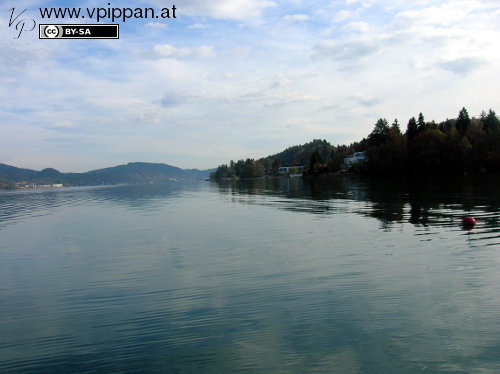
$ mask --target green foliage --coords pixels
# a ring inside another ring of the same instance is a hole
[[[384,118],[380,118],[375,125],[373,130],[368,137],[369,145],[373,147],[378,146],[384,143],[388,140],[390,129],[387,120]]]
[[[417,173],[432,173],[441,170],[445,150],[446,135],[438,130],[427,130],[417,134],[408,144],[408,153],[409,169]]]
[[[330,170],[334,172],[339,171],[342,167],[344,163],[344,159],[356,151],[361,151],[364,149],[354,149],[360,143],[356,143],[349,146],[344,145],[340,145],[334,148],[330,157],[328,165]]]
[[[426,128],[426,124],[422,112],[420,112],[418,117],[417,124],[417,131],[419,132],[423,132]]]
[[[383,141],[369,148],[366,153],[368,159],[366,167],[366,171],[373,174],[377,174],[400,173],[404,171],[406,163],[406,140],[397,127],[392,126],[384,137]]]
[[[265,175],[265,171],[264,166],[261,162],[258,162],[252,159],[247,159],[244,163],[242,167],[240,177],[245,178],[254,178],[261,177]]]
[[[406,134],[408,138],[409,139],[413,138],[418,132],[418,129],[417,122],[414,116],[408,122]]]
[[[471,122],[468,112],[465,107],[459,112],[459,115],[456,123],[456,127],[460,135],[463,136],[466,132]]]
[[[298,145],[290,147],[279,153],[266,157],[265,160],[269,159],[275,161],[273,160],[278,160],[283,165],[309,165],[309,160],[314,151],[318,151],[322,158],[322,159],[327,160],[329,159],[333,147],[330,143],[325,140],[316,139],[310,142],[309,142],[302,145]]]
[[[367,138],[353,144],[332,146],[328,141],[317,139],[305,144],[290,147],[279,153],[257,160],[250,159],[231,162],[230,166],[222,165],[211,175],[215,178],[253,178],[265,175],[278,175],[279,166],[307,165],[306,175],[314,175],[341,170],[345,158],[356,152],[366,151],[367,161],[352,165],[352,171],[373,174],[412,174],[482,172],[500,173],[500,121],[495,112],[490,109],[488,113],[483,112],[479,118],[470,118],[466,108],[461,108],[457,119],[448,119],[440,123],[426,122],[422,113],[418,114],[418,120],[413,117],[409,120],[405,134],[402,135],[397,118],[390,127],[386,119],[380,118]]]
[[[228,165],[220,165],[216,170],[210,174],[210,178],[215,179],[226,179],[235,177],[234,169],[231,167],[226,166]],[[233,161],[231,161],[231,164],[233,164]]]
[[[238,177],[245,178],[254,178],[263,177],[266,171],[264,162],[260,162],[253,159],[247,159],[245,160],[238,160],[237,162],[231,161],[229,168],[226,164],[221,165],[217,168],[215,172],[211,173],[210,177],[213,179],[229,179]]]
[[[320,171],[323,167],[323,159],[321,156],[320,152],[316,149],[311,156],[310,159],[309,163],[308,172],[311,174],[316,174],[320,172]]]
[[[399,123],[397,119],[398,118],[396,118],[391,126],[391,130],[393,130],[397,132],[401,133]]]
[[[225,165],[220,165],[215,172],[211,173],[211,178],[215,179],[232,178],[257,178],[266,175],[271,175],[278,176],[280,166],[311,166],[311,159],[314,166],[311,170],[322,171],[331,171],[333,166],[336,170],[340,170],[344,158],[350,153],[352,153],[352,146],[333,146],[325,140],[316,139],[307,143],[290,147],[279,153],[263,158],[257,160],[251,159],[236,161],[238,162],[231,161],[229,166]],[[294,169],[292,168],[289,173],[294,175]]]
[[[496,133],[500,132],[500,121],[495,112],[490,109],[487,115],[484,111],[483,111],[480,118],[482,123],[483,123],[483,128],[485,132],[490,133]]]

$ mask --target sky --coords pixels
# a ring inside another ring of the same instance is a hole
[[[404,130],[409,119],[422,112],[427,120],[441,121],[456,117],[463,106],[472,117],[490,109],[500,112],[500,2],[496,0],[392,0],[180,0],[96,1],[2,0],[0,12],[0,163],[38,170],[51,166],[63,172],[80,172],[137,161],[165,163],[183,168],[208,169],[233,160],[264,157],[315,139],[325,139],[335,145],[359,141],[370,133],[379,118],[385,118],[391,123],[396,117]],[[103,40],[38,39],[38,24],[98,23],[96,19],[42,19],[39,9],[52,7],[103,8],[153,8],[158,12],[176,5],[176,18],[154,18],[118,20],[100,19],[99,24],[120,24],[120,38]],[[21,19],[25,26],[20,36]]]

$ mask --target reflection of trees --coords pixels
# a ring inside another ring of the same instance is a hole
[[[379,178],[370,180],[368,184],[367,199],[372,202],[373,206],[369,215],[378,219],[386,224],[390,222],[408,222],[425,226],[430,225],[454,225],[460,222],[465,212],[473,212],[485,217],[480,219],[491,227],[498,224],[498,214],[490,214],[498,211],[500,204],[500,196],[497,192],[500,180],[499,176],[445,177],[429,176],[424,178]]]
[[[250,180],[236,180],[217,183],[220,193],[230,194],[237,199],[251,195],[264,195],[285,198],[293,201],[286,204],[279,204],[280,208],[297,211],[305,211],[317,214],[329,214],[348,210],[378,219],[387,230],[397,223],[409,222],[415,225],[455,225],[460,223],[464,214],[472,214],[479,215],[482,222],[489,227],[498,227],[499,223],[498,211],[500,204],[500,196],[497,192],[500,181],[500,176],[440,177],[435,176],[418,178],[390,177],[368,179],[357,177],[338,176],[329,178],[308,180],[283,178]],[[349,209],[345,203],[341,207],[337,202],[347,200],[366,203],[352,206]],[[274,204],[270,200],[246,199],[246,203]]]
[[[317,200],[328,200],[339,197],[361,200],[366,200],[365,192],[366,188],[365,184],[365,180],[359,178],[343,177],[337,177],[339,178],[315,179],[305,181],[300,178],[277,178],[246,180],[226,180],[218,182],[211,182],[218,186],[219,192],[223,193],[242,194],[251,194],[280,196],[294,198]]]

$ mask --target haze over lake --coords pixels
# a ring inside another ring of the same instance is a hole
[[[414,180],[410,182],[400,179],[375,180],[341,177],[328,181],[287,179],[229,182],[174,183],[0,192],[0,373],[425,373],[500,373],[500,201],[498,177]],[[470,231],[461,227],[462,217],[475,216],[478,225]]]

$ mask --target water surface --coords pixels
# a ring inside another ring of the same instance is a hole
[[[0,192],[0,373],[251,373],[260,372],[271,373],[493,373],[500,372],[500,202],[498,177],[436,180],[364,180],[349,178],[307,182],[297,179],[287,179],[231,183],[174,183],[154,185],[50,189]],[[465,215],[474,215],[479,223],[472,231],[463,230],[459,224]]]

